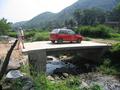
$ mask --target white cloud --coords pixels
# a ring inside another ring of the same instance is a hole
[[[3,0],[6,2],[4,2],[4,7],[2,4],[2,8],[0,7],[1,8],[0,13],[0,18],[4,17],[8,19],[10,21],[14,22],[19,21],[28,20],[39,14],[44,12],[47,11],[55,12],[55,13],[60,11],[66,7],[77,1],[78,0],[5,0],[7,1]],[[2,0],[2,2],[4,1]],[[0,2],[1,3],[1,0]]]

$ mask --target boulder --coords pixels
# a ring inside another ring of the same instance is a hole
[[[56,80],[51,76],[47,76],[47,79],[52,81]]]
[[[19,62],[14,60],[10,60],[8,66],[7,71],[13,70],[17,70],[20,69],[21,66]]]
[[[12,70],[7,73],[6,78],[13,79],[15,79],[23,76],[23,74],[18,70]]]

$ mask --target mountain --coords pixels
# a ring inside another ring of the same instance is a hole
[[[39,15],[35,17],[28,21],[24,22],[20,22],[16,23],[12,26],[15,26],[13,27],[18,26],[16,27],[21,26],[25,28],[44,28],[48,26],[52,26],[56,25],[56,24],[61,26],[62,22],[63,24],[65,20],[71,20],[69,19],[73,18],[73,12],[74,14],[75,10],[80,9],[87,9],[94,8],[98,8],[108,11],[112,10],[118,3],[119,1],[120,3],[120,0],[78,0],[77,2],[70,6],[62,10],[61,12],[57,13],[46,12]]]
[[[48,12],[44,12],[46,13],[43,13],[31,19],[30,21],[26,22],[27,23],[23,26],[29,28],[34,28],[45,27],[45,26],[48,22],[49,20],[49,22],[53,20],[53,19],[56,14],[54,13]]]

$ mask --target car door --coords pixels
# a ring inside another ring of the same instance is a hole
[[[65,42],[68,38],[67,33],[65,30],[60,30],[59,34],[59,38],[65,40]]]
[[[70,37],[70,36],[67,30],[64,30],[65,35],[64,39],[65,41],[69,41]]]
[[[71,30],[69,30],[68,33],[69,37],[69,41],[74,41],[75,39],[75,33]]]

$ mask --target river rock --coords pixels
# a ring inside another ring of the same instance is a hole
[[[47,79],[52,81],[56,80],[51,76],[47,76]]]
[[[67,68],[63,67],[61,68],[56,68],[53,73],[54,74],[56,74],[60,76],[64,74],[62,73],[69,73],[67,74],[77,75],[78,73],[76,69],[77,68]]]
[[[18,70],[12,70],[8,72],[6,76],[6,78],[15,79],[23,76],[23,74]]]
[[[81,86],[81,88],[89,88],[89,86],[86,82],[82,81]]]
[[[69,77],[69,74],[67,73],[63,73],[63,75],[65,78]]]
[[[95,83],[101,86],[102,88],[103,86],[103,90],[120,90],[120,83],[119,79],[115,79],[117,78],[113,76],[104,75],[97,73],[86,73],[88,74],[84,74],[80,75],[81,79],[85,79],[84,80],[87,84],[91,86],[92,85]]]
[[[53,57],[51,56],[47,56],[47,61],[52,61],[53,59]]]
[[[55,75],[54,76],[55,81],[56,80],[60,80],[59,76]]]

